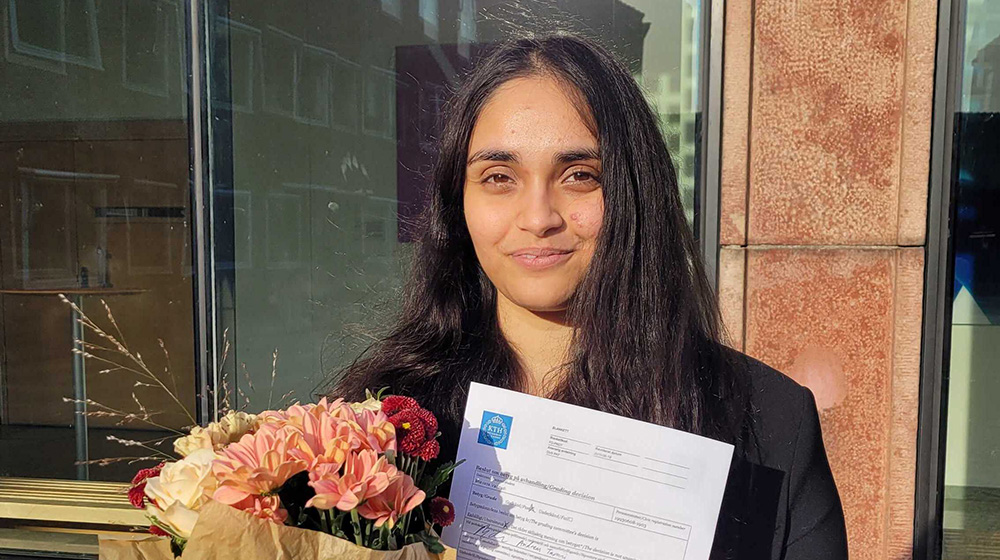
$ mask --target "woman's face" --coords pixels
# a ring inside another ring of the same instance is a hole
[[[497,89],[482,110],[474,126],[469,144],[464,193],[464,214],[479,262],[501,296],[517,306],[536,312],[564,311],[588,268],[603,219],[603,197],[600,180],[602,170],[597,139],[565,85],[550,77],[539,76],[513,79]]]

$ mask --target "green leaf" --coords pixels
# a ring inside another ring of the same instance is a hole
[[[179,541],[186,542],[186,540],[175,532],[170,526],[160,521],[157,517],[152,515],[148,515],[151,525],[156,527],[168,534],[171,539]]]
[[[445,550],[444,546],[442,545],[438,536],[426,530],[407,536],[409,537],[414,537],[416,541],[422,542],[427,550],[432,553],[443,553]]]
[[[422,488],[428,496],[435,496],[438,488],[450,477],[455,469],[464,462],[464,459],[456,463],[452,462],[447,462],[439,466],[433,475],[424,478]]]

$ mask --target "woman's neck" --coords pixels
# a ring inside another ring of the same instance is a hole
[[[498,292],[497,312],[501,331],[518,356],[525,378],[527,392],[534,395],[547,396],[555,389],[562,380],[568,360],[574,330],[566,321],[565,311],[545,312],[534,312],[516,305]]]

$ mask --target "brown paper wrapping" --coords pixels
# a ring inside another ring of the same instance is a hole
[[[347,541],[321,532],[279,525],[272,522],[255,518],[246,513],[216,502],[209,502],[203,507],[192,535],[186,545],[182,560],[456,560],[456,552],[449,548],[443,554],[430,554],[421,543],[411,544],[397,551],[377,551],[365,549]],[[127,541],[101,538],[99,560],[172,560],[168,538],[158,538]]]
[[[171,549],[169,539],[161,537],[152,536],[141,539],[123,539],[100,535],[99,540],[99,560],[173,560],[174,556]]]

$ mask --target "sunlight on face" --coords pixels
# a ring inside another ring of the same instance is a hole
[[[473,129],[469,145],[464,192],[464,214],[479,262],[501,296],[517,306],[536,312],[561,311],[565,309],[588,268],[603,219],[603,195],[600,183],[601,165],[597,139],[563,84],[551,77],[537,76],[511,80],[498,89],[484,107]]]

